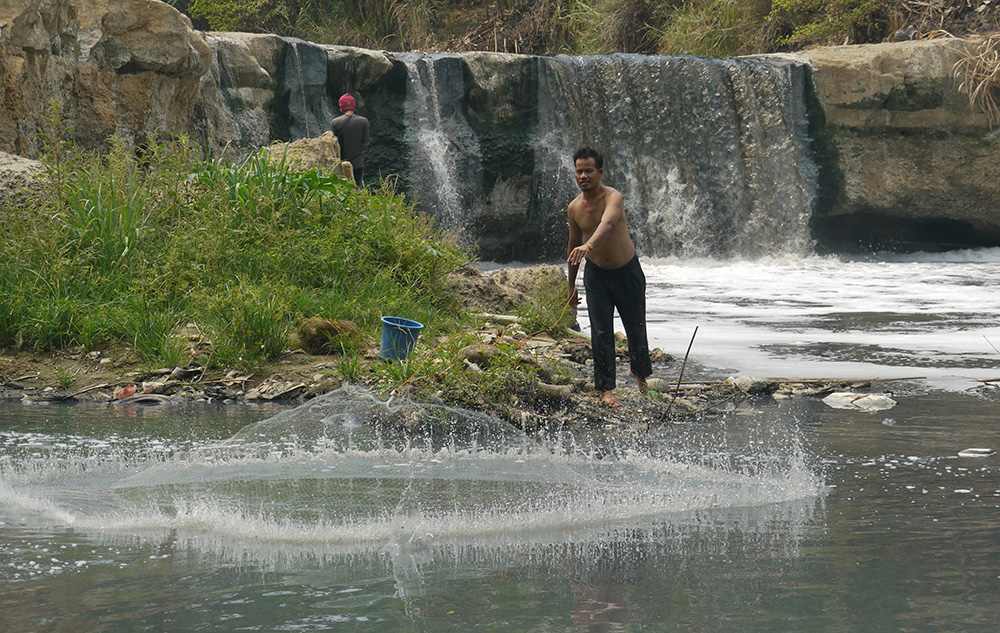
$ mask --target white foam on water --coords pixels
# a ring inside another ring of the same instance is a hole
[[[722,372],[762,377],[840,378],[855,379],[925,377],[929,387],[960,391],[978,384],[974,380],[1000,376],[1000,354],[990,344],[1000,347],[1000,329],[994,317],[1000,312],[1000,249],[981,249],[949,253],[890,256],[854,261],[833,257],[788,255],[744,261],[727,261],[667,258],[642,261],[647,278],[647,313],[650,344],[682,358],[696,326],[698,330],[691,352],[691,362]]]

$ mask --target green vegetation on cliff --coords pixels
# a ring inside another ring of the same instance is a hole
[[[936,0],[932,2],[909,0],[496,0],[489,2],[459,0],[174,0],[175,6],[186,11],[200,28],[274,33],[295,36],[315,42],[403,50],[484,50],[541,54],[594,54],[624,52],[720,56],[772,52],[816,44],[870,43],[892,38],[896,31],[912,26],[918,36],[942,29],[958,36],[1000,30],[1000,3],[983,0]]]

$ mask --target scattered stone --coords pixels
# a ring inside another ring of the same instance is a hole
[[[894,34],[893,39],[898,42],[913,40],[918,30],[912,25],[910,25],[905,28],[897,30]]]
[[[361,330],[356,324],[349,320],[312,317],[302,322],[298,329],[299,342],[305,351],[313,355],[328,355],[341,352],[341,344],[353,341],[361,336]]]
[[[296,398],[306,390],[307,385],[301,382],[277,380],[272,381],[267,381],[257,388],[258,398],[266,400],[287,400]]]
[[[664,392],[668,391],[672,388],[668,381],[658,378],[648,378],[646,383],[648,388],[653,391]]]
[[[592,358],[592,350],[589,342],[574,340],[566,340],[561,342],[560,347],[570,361],[581,365],[585,364],[587,360]]]
[[[129,383],[129,384],[116,388],[113,396],[115,400],[121,400],[129,398],[134,395],[138,387],[133,383]]]
[[[200,367],[175,367],[170,373],[170,378],[174,380],[189,380],[203,374],[204,369]]]
[[[656,363],[660,363],[669,362],[674,360],[673,356],[665,352],[659,348],[655,348],[650,351],[650,356],[651,362]]]
[[[997,452],[993,449],[989,448],[969,448],[963,450],[958,453],[958,456],[968,458],[980,458],[992,456]]]
[[[141,390],[142,394],[164,394],[167,390],[167,383],[156,381],[145,381],[141,383]]]
[[[832,408],[858,410],[871,412],[889,409],[896,405],[896,401],[886,396],[875,394],[861,394],[850,392],[835,392],[824,398],[822,401]]]
[[[203,394],[208,397],[219,400],[233,400],[239,397],[242,393],[226,385],[213,385],[205,388]]]
[[[746,376],[729,377],[724,383],[745,393],[753,395],[773,392],[772,383],[765,379]]]

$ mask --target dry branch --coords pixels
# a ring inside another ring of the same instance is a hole
[[[1000,101],[997,90],[1000,86],[1000,32],[995,32],[987,35],[970,37],[966,39],[958,61],[955,65],[953,71],[956,78],[959,82],[959,91],[968,94],[970,106],[974,111],[978,109],[985,114],[990,128],[1000,120]]]

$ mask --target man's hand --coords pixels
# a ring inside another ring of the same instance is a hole
[[[581,302],[581,299],[578,293],[577,287],[574,283],[571,287],[570,285],[567,292],[567,301],[569,305],[575,309],[578,307]]]
[[[567,262],[572,265],[579,265],[587,254],[588,254],[593,250],[589,243],[585,243],[572,249],[568,255]]]

